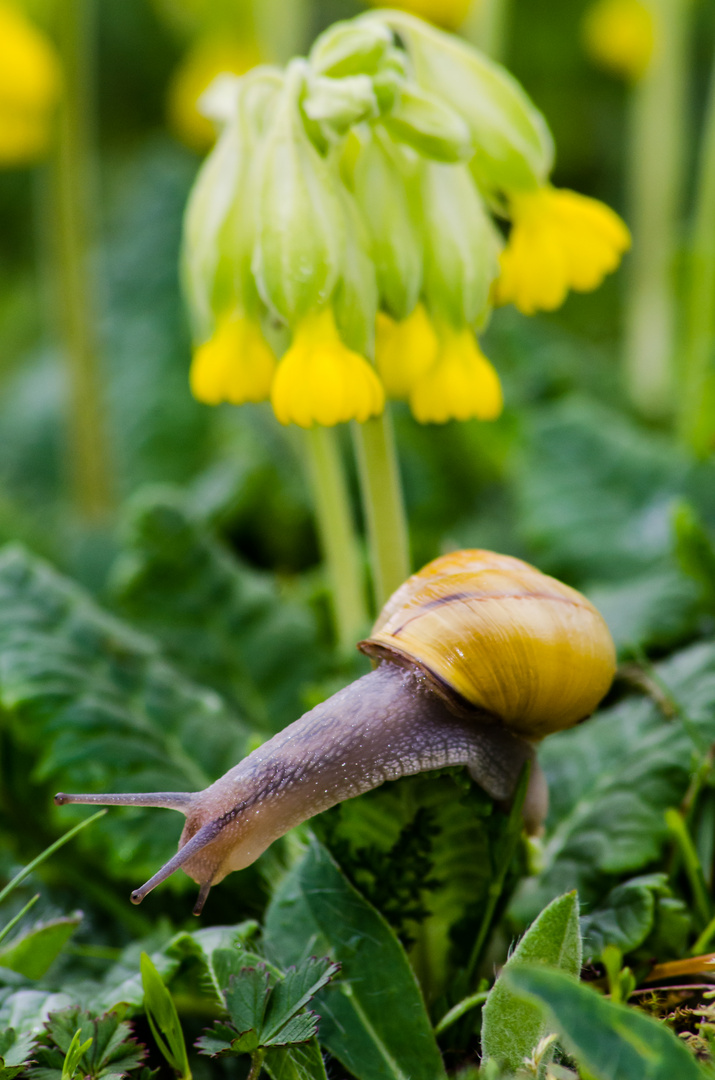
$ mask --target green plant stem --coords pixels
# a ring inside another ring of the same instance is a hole
[[[500,61],[504,58],[511,11],[511,0],[475,0],[464,28],[464,35],[474,44],[494,59]]]
[[[434,1029],[435,1035],[440,1035],[464,1015],[473,1008],[485,1002],[488,996],[488,991],[480,991],[462,1000],[446,1013],[436,1025]]]
[[[680,398],[679,431],[683,441],[701,455],[712,449],[715,441],[715,62],[714,58],[701,143],[694,216],[687,266],[686,289],[684,296],[684,338],[682,354],[682,394]]]
[[[336,430],[316,425],[306,433],[309,465],[321,545],[329,577],[339,646],[346,651],[351,650],[366,630],[368,621],[361,562],[349,493]]]
[[[625,381],[631,401],[642,414],[654,418],[668,416],[673,402],[676,317],[675,261],[682,210],[686,142],[687,46],[691,0],[648,0],[656,25],[656,47],[649,69],[633,90],[628,165],[629,215],[633,238],[626,317]]]
[[[246,1080],[257,1080],[262,1071],[264,1058],[265,1058],[265,1050],[261,1049],[257,1049],[251,1056],[251,1067]]]
[[[386,406],[384,415],[353,426],[363,504],[367,524],[376,609],[380,610],[389,597],[408,575],[410,570],[408,532],[391,418]]]
[[[95,813],[88,818],[80,822],[42,852],[21,870],[15,876],[0,892],[0,903],[4,900],[19,884],[41,864],[69,841],[79,832],[106,814],[107,810],[103,809]]]
[[[54,199],[56,275],[69,382],[69,435],[73,489],[77,508],[86,520],[99,522],[107,516],[112,504],[108,443],[106,434],[94,307],[92,274],[89,262],[91,232],[92,158],[90,131],[91,45],[89,0],[65,0],[59,7],[56,30],[63,71],[64,91],[58,117],[56,150],[52,164]]]
[[[666,824],[679,849],[692,892],[695,910],[702,927],[707,927],[713,914],[699,858],[687,828],[684,818],[678,810],[671,808],[665,812]]]
[[[514,796],[505,830],[500,852],[501,857],[489,886],[486,905],[479,930],[466,969],[467,985],[471,982],[492,924],[498,901],[502,894],[507,873],[515,853],[522,831],[522,812],[532,766],[528,762],[523,769]]]
[[[15,916],[4,926],[0,932],[0,943],[4,940],[21,919],[27,914],[40,898],[40,894],[38,893],[33,896]]]

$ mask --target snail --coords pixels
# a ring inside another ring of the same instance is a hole
[[[311,710],[254,751],[204,791],[139,794],[57,794],[54,802],[171,808],[187,816],[177,853],[130,898],[136,904],[180,867],[201,886],[194,913],[200,914],[210,889],[232,871],[248,867],[274,840],[296,825],[331,806],[398,777],[456,765],[466,766],[474,780],[495,800],[509,802],[526,761],[533,762],[523,815],[533,825],[546,817],[546,781],[535,759],[534,746],[547,734],[571,726],[590,715],[609,688],[616,668],[613,642],[603,618],[583,595],[516,558],[481,550],[463,550],[437,558],[407,580],[389,599],[368,638],[357,646],[375,662],[374,669]]]

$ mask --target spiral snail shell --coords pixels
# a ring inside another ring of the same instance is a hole
[[[440,557],[409,578],[386,603],[369,638],[358,646],[376,662],[375,669],[317,706],[254,751],[202,792],[56,795],[55,802],[167,807],[187,815],[178,853],[131,897],[136,904],[181,866],[201,887],[194,912],[199,914],[212,885],[254,861],[274,839],[315,814],[391,779],[452,765],[463,765],[493,799],[509,801],[525,762],[532,760],[532,772],[523,815],[533,826],[546,815],[545,781],[534,756],[534,744],[547,734],[572,725],[590,715],[610,686],[615,670],[615,651],[608,628],[597,610],[581,594],[518,559],[481,550],[465,550]]]

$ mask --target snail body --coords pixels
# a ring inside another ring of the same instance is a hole
[[[575,724],[593,711],[610,686],[615,669],[615,650],[605,621],[584,596],[518,559],[471,549],[438,558],[407,580],[387,602],[369,638],[358,646],[376,662],[376,668],[314,708],[258,748],[202,792],[113,795],[56,795],[55,802],[168,807],[187,816],[177,854],[131,897],[136,904],[181,866],[201,887],[194,913],[200,913],[211,886],[253,862],[276,838],[317,813],[390,780],[451,765],[463,765],[492,798],[509,801],[526,761],[534,762],[524,812],[533,825],[546,815],[546,787],[534,756],[534,744],[547,734]]]

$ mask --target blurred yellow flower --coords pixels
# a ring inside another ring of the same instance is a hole
[[[523,313],[529,315],[538,310],[554,310],[563,303],[569,290],[590,291],[598,287],[606,275],[617,268],[623,254],[630,246],[630,233],[621,218],[605,204],[575,192],[546,186],[509,195],[512,227],[508,242],[500,257],[501,271],[494,287],[495,302],[503,304],[511,302]]]
[[[598,0],[587,11],[583,20],[582,33],[585,49],[594,63],[630,81],[636,81],[644,75],[650,63],[655,48],[655,23],[653,13],[643,0]]]
[[[205,152],[215,141],[216,133],[213,123],[198,111],[198,102],[200,97],[218,75],[225,73],[241,75],[260,62],[258,47],[251,38],[239,40],[229,34],[219,37],[214,35],[198,39],[185,55],[173,75],[168,88],[168,117],[171,128],[182,141],[199,152]]]
[[[271,400],[276,417],[283,424],[295,423],[304,428],[309,428],[315,424],[330,426],[353,419],[363,422],[384,409],[384,392],[378,376],[366,359],[348,348],[339,337],[332,308],[328,307],[305,316],[297,326],[292,343],[280,362],[272,387]]]
[[[422,423],[443,423],[452,419],[464,421],[469,419],[494,420],[500,415],[504,403],[498,374],[479,348],[473,333],[467,326],[458,330],[444,325],[439,332],[439,351],[435,362],[425,375],[416,382],[409,396],[410,407],[415,418]]]
[[[378,7],[399,8],[447,29],[457,29],[463,24],[472,6],[473,0],[391,0],[384,0],[366,0],[371,6]]]
[[[21,11],[6,3],[0,3],[0,165],[19,165],[36,160],[45,153],[49,145],[52,114],[59,98],[61,81],[59,61],[51,42],[25,18]]]
[[[190,373],[190,387],[195,398],[206,404],[217,405],[223,402],[239,405],[248,402],[260,402],[268,398],[276,364],[276,360],[257,323],[239,314],[231,314],[221,319],[213,336],[195,350]]]
[[[378,312],[376,332],[376,366],[388,396],[397,399],[407,398],[414,384],[433,364],[437,356],[439,345],[435,330],[423,305],[419,302],[410,315],[402,321],[396,321],[383,312]]]

